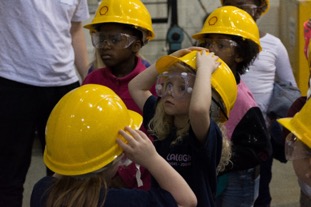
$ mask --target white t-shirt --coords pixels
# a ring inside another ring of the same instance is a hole
[[[253,95],[256,102],[262,111],[264,116],[267,121],[266,114],[268,106],[272,94],[274,81],[277,80],[288,82],[291,82],[293,86],[297,86],[290,63],[288,53],[285,47],[279,38],[267,33],[267,34],[260,39],[262,50],[254,62],[249,68],[249,71],[245,74],[241,76],[241,78],[249,88]]]
[[[1,0],[0,6],[0,77],[35,86],[57,86],[68,85],[79,80],[75,71],[74,60],[74,54],[70,32],[71,22],[80,22],[89,18],[87,0]]]

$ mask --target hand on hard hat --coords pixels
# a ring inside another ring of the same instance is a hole
[[[226,116],[229,117],[230,111],[233,107],[237,97],[237,86],[235,78],[231,70],[225,62],[218,58],[219,65],[217,69],[212,73],[211,81],[212,87],[221,97],[222,101],[223,101],[225,106]],[[205,48],[197,47],[193,47],[185,49],[179,50],[173,53],[174,56],[170,55],[164,56],[158,59],[156,63],[156,70],[161,74],[164,72],[174,64],[178,62],[182,62],[183,64],[187,65],[195,71],[197,70],[197,57],[198,49],[201,51],[206,50]]]
[[[134,130],[127,126],[124,130],[120,130],[119,134],[120,133],[126,141],[123,141],[123,140],[119,138],[116,140],[120,147],[124,150],[124,154],[131,160],[136,163],[146,167],[148,169],[148,165],[152,164],[151,159],[152,161],[156,155],[157,157],[157,153],[155,148],[149,137],[143,132],[139,130]]]
[[[119,130],[127,126],[138,129],[142,122],[142,117],[137,113],[128,109],[119,96],[109,88],[101,85],[93,84],[86,84],[71,91],[61,98],[52,111],[49,117],[46,128],[46,147],[44,153],[44,163],[53,171],[61,175],[81,175],[96,171],[106,166],[120,156],[123,152],[116,142],[116,139],[120,137]]]

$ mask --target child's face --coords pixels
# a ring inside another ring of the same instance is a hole
[[[238,47],[237,43],[231,39],[229,35],[215,34],[208,34],[207,36],[199,40],[198,41],[197,45],[201,47],[203,47],[207,49],[211,52],[213,52],[228,65],[235,75],[236,71],[236,68],[237,64],[240,60],[236,51],[236,47]]]
[[[122,26],[118,24],[102,24],[96,33],[92,34],[92,40],[93,46],[97,48],[99,52],[101,58],[105,65],[111,68],[117,67],[121,64],[126,64],[126,62],[131,56],[136,55],[136,51],[134,51],[132,45],[139,42],[137,38],[131,34],[129,30],[127,30]]]
[[[163,102],[164,109],[167,114],[173,116],[177,116],[182,115],[180,116],[188,115],[188,111],[191,97],[192,90],[194,83],[195,79],[195,75],[192,73],[183,71],[173,67],[167,72],[165,72],[161,75],[159,75],[158,80],[156,84],[156,89],[158,94],[162,97],[161,101]]]
[[[188,116],[190,103],[191,95],[183,96],[183,98],[179,98],[177,99],[172,96],[172,95],[168,95],[164,97],[160,100],[162,101],[165,113],[171,116],[176,116],[174,117],[181,116]]]

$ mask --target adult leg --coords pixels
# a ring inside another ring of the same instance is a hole
[[[270,207],[271,200],[270,187],[269,187],[272,177],[272,171],[273,157],[271,156],[268,160],[262,163],[260,169],[260,180],[259,191],[259,195],[255,202],[254,206],[257,207]]]
[[[30,165],[32,148],[34,136],[35,122],[36,108],[37,108],[35,104],[36,100],[33,92],[34,88],[30,86],[5,79],[0,78],[0,130],[1,134],[0,143],[0,164],[1,168],[0,173],[0,206],[5,207],[22,207],[23,191],[23,187],[28,169]]]

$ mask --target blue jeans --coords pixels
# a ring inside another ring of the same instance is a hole
[[[258,167],[256,168],[251,168],[251,169],[234,172],[230,172],[226,174],[228,177],[228,181],[227,185],[221,195],[218,196],[216,200],[218,207],[252,207],[258,195],[259,187],[259,179],[260,181],[259,171]]]

